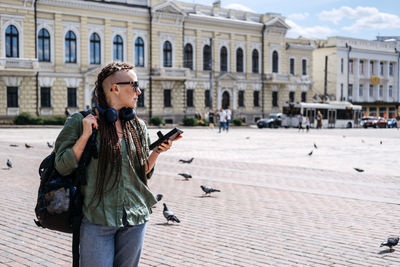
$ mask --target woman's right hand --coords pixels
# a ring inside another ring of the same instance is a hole
[[[94,114],[88,114],[82,121],[83,127],[83,131],[82,136],[84,136],[88,138],[92,135],[92,127],[95,127],[93,128],[98,129],[97,116],[92,115]]]

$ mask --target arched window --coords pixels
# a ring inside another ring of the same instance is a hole
[[[220,51],[220,71],[223,72],[227,72],[228,66],[227,47],[223,46]]]
[[[77,41],[76,36],[73,31],[68,31],[65,37],[65,62],[68,63],[76,63],[77,58],[76,53],[77,55],[77,44],[76,46]]]
[[[38,59],[39,61],[43,61],[50,62],[50,35],[48,31],[46,29],[42,28],[39,32],[38,37]]]
[[[252,72],[255,73],[259,73],[259,55],[258,50],[254,49],[252,53]]]
[[[272,63],[272,72],[274,73],[278,73],[278,67],[279,59],[277,51],[274,51],[272,57],[273,62]]]
[[[184,67],[193,70],[193,49],[192,45],[188,43],[188,44],[185,45],[184,50]]]
[[[236,71],[239,72],[243,72],[243,52],[242,48],[238,48],[236,52]]]
[[[170,42],[169,41],[165,41],[163,48],[163,66],[166,67],[172,67],[172,46]]]
[[[19,57],[19,34],[17,28],[13,25],[9,25],[6,30],[5,34],[6,40],[6,57]]]
[[[113,43],[113,60],[123,61],[123,40],[121,36],[120,35],[116,35],[114,38]]]
[[[90,64],[100,64],[101,62],[101,57],[100,42],[100,38],[98,34],[97,33],[93,33],[90,38]]]
[[[211,60],[211,49],[209,45],[205,45],[203,48],[203,69],[204,71],[211,70],[212,63]]]
[[[135,42],[135,65],[137,66],[144,67],[144,42],[142,38],[140,37],[138,37]]]

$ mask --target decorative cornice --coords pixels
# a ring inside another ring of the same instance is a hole
[[[3,82],[4,80],[6,86],[12,86],[19,87],[23,78],[22,77],[8,76],[3,76]]]

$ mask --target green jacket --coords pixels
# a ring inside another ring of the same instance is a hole
[[[127,146],[122,138],[122,162],[119,183],[115,185],[112,191],[106,192],[102,201],[96,207],[97,200],[91,201],[95,191],[97,173],[98,159],[92,159],[86,169],[87,179],[87,186],[82,186],[81,191],[84,197],[83,210],[83,214],[90,222],[101,225],[108,226],[120,227],[124,226],[123,221],[123,210],[126,210],[126,218],[129,225],[139,225],[149,220],[149,216],[152,212],[151,208],[157,201],[149,189],[140,179],[135,170],[139,170],[139,163],[137,158],[133,164],[129,159],[127,152]],[[73,145],[81,135],[83,131],[82,121],[83,117],[81,113],[76,113],[67,119],[63,128],[56,140],[55,147],[56,154],[55,167],[60,174],[64,176],[73,172],[78,166],[77,160],[72,150]],[[146,126],[144,122],[139,120],[145,136],[139,134],[140,138],[147,138],[147,144],[145,151],[146,156],[149,157],[149,147],[150,141]],[[97,136],[97,148],[100,152],[100,131]],[[132,142],[133,155],[136,155],[135,147]],[[146,176],[150,179],[154,169]],[[133,123],[136,126],[135,120]]]

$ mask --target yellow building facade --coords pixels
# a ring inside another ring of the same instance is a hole
[[[103,66],[117,59],[135,65],[142,94],[137,109],[139,116],[145,119],[159,115],[168,123],[179,123],[184,116],[202,115],[210,109],[217,110],[229,106],[234,117],[243,117],[249,124],[272,112],[281,112],[284,102],[307,102],[312,95],[312,46],[307,39],[290,39],[285,37],[289,28],[283,17],[276,13],[259,14],[220,8],[219,1],[212,6],[197,5],[173,1],[122,0],[110,1],[45,0],[39,1],[5,0],[0,3],[1,36],[0,41],[0,118],[9,118],[24,112],[43,116],[62,115],[67,107],[73,112],[91,107],[91,96],[97,74]]]

